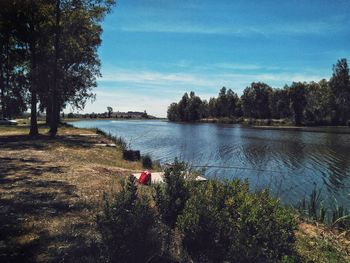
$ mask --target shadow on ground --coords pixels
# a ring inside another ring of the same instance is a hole
[[[99,143],[109,143],[103,138],[85,137],[77,135],[63,136],[58,136],[53,139],[46,135],[40,135],[34,138],[27,135],[10,135],[8,136],[0,136],[0,150],[44,150],[56,146],[59,144],[67,147],[76,148],[85,148],[90,147],[94,144]]]
[[[97,246],[86,239],[83,232],[90,227],[79,220],[69,223],[69,227],[63,231],[64,227],[54,232],[40,226],[63,219],[63,223],[70,218],[82,217],[84,211],[88,211],[92,208],[85,202],[81,202],[75,192],[77,187],[59,179],[61,174],[65,172],[65,167],[56,166],[48,162],[40,160],[34,157],[30,158],[23,158],[11,155],[11,157],[6,156],[6,149],[16,150],[25,149],[42,149],[46,147],[44,143],[27,139],[21,136],[0,137],[0,262],[38,262],[38,254],[46,262],[81,262],[82,258],[88,254],[94,255],[97,250]]]

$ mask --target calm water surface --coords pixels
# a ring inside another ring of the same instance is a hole
[[[254,189],[270,188],[273,193],[287,203],[295,204],[316,187],[322,190],[322,197],[328,205],[340,203],[350,207],[350,134],[321,133],[309,132],[254,129],[235,125],[201,124],[181,124],[155,120],[157,121],[81,121],[72,123],[75,127],[90,128],[95,127],[122,137],[130,144],[131,148],[140,150],[142,154],[150,154],[153,160],[158,160],[162,162],[173,161],[176,156],[194,166],[206,166],[205,176],[223,179],[242,178],[247,178]]]

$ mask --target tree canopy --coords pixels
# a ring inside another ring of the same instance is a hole
[[[39,104],[39,109],[46,112],[47,122],[50,126],[50,134],[55,137],[60,117],[60,111],[68,104],[77,108],[83,108],[87,100],[95,98],[91,88],[96,87],[96,77],[100,76],[100,63],[97,52],[97,48],[101,43],[101,21],[110,10],[115,1],[111,0],[28,0],[21,1],[5,0],[0,3],[0,94],[2,114],[8,116],[12,115],[8,110],[10,103],[15,103],[20,111],[25,110],[27,103],[31,107],[31,129],[30,134],[34,136],[38,134],[36,118]]]
[[[168,109],[168,119],[171,121],[197,121],[203,118],[237,118],[241,116],[252,119],[290,119],[297,125],[345,124],[350,118],[350,83],[349,70],[346,58],[344,58],[339,60],[333,67],[333,74],[329,81],[323,79],[318,82],[313,81],[309,83],[303,82],[293,82],[290,86],[286,85],[282,88],[272,88],[268,84],[261,82],[254,82],[243,90],[243,94],[239,97],[235,92],[225,87],[221,88],[217,97],[210,98],[209,102],[202,100],[191,92],[189,97],[186,92],[178,103],[172,103]]]

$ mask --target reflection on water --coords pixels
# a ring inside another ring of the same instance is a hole
[[[97,127],[105,131],[124,138],[130,144],[131,148],[141,150],[141,154],[150,154],[154,160],[163,162],[172,161],[176,156],[196,167],[207,167],[205,173],[207,177],[215,177],[221,179],[228,179],[237,178],[248,179],[253,188],[258,189],[269,187],[273,193],[287,203],[296,203],[315,188],[322,188],[323,197],[330,202],[337,202],[350,205],[350,134],[319,133],[313,132],[289,131],[253,129],[234,125],[198,124],[181,124],[162,121],[82,121],[71,123],[78,127]]]

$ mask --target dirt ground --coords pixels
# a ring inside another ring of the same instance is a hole
[[[107,138],[82,136],[78,135],[95,132],[66,127],[61,129],[56,139],[42,135],[35,139],[30,139],[27,135],[28,127],[0,127],[0,262],[85,262],[91,259],[96,260],[99,236],[96,229],[96,216],[101,207],[103,194],[112,190],[118,190],[120,180],[124,178],[133,171],[141,169],[141,164],[137,162],[128,162],[121,159],[121,150],[111,147],[95,147],[95,143],[108,143]],[[44,135],[47,129],[41,127],[40,132]]]

